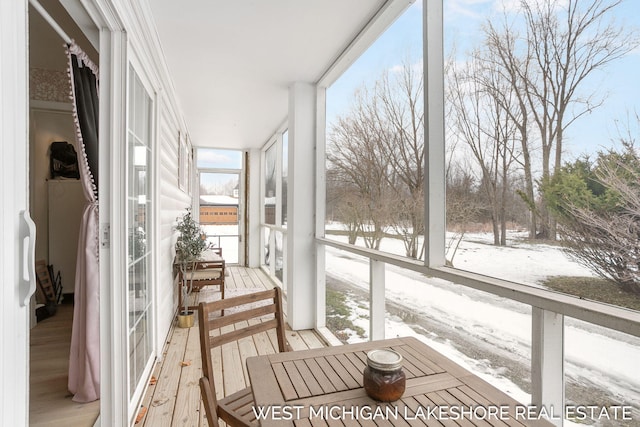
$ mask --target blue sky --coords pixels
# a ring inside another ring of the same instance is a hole
[[[392,25],[327,91],[327,121],[330,122],[335,119],[337,115],[344,114],[349,108],[354,91],[365,84],[371,84],[381,77],[385,70],[390,69],[400,64],[405,58],[409,57],[416,62],[421,61],[422,55],[422,3],[418,0],[406,10],[404,14],[399,18]]]
[[[200,148],[198,150],[197,168],[226,169],[242,169],[242,151],[218,149]],[[238,178],[237,174],[232,175],[223,173],[201,173],[200,178],[203,185],[212,189],[223,186],[230,181],[237,182]]]
[[[235,150],[216,149],[198,148],[197,168],[211,168],[234,169],[242,169],[242,152]]]
[[[600,149],[611,147],[619,135],[619,129],[625,130],[630,126],[638,134],[638,125],[633,118],[635,112],[640,113],[640,84],[637,79],[640,69],[640,48],[610,65],[602,71],[593,74],[587,85],[583,86],[583,93],[596,91],[596,97],[604,98],[604,104],[590,114],[579,119],[566,132],[564,159],[568,160],[585,153],[592,153]],[[364,84],[371,84],[387,70],[398,65],[408,56],[417,63],[422,57],[421,37],[422,5],[418,0],[380,37],[368,51],[361,56],[347,72],[330,87],[327,93],[327,118],[329,122],[348,110],[354,91]],[[498,12],[501,7],[513,7],[519,0],[445,0],[445,43],[448,47],[454,39],[460,56],[465,54],[465,50],[477,43],[480,38],[479,32],[480,26],[490,16]],[[640,0],[626,0],[616,8],[614,19],[628,27],[638,29],[640,25]]]

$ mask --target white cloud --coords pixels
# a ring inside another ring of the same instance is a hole
[[[498,12],[502,12],[513,13],[518,12],[522,10],[521,0],[496,0],[493,6],[493,9]]]
[[[484,18],[483,8],[484,9],[491,5],[491,0],[453,0],[445,2],[445,15],[449,19],[470,18],[476,20]]]

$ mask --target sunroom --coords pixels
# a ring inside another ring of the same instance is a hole
[[[470,72],[494,62],[481,47],[527,33],[523,23],[540,12],[524,6],[439,1],[383,0],[300,2],[172,2],[66,1],[29,1],[28,18],[59,22],[56,14],[71,18],[58,31],[82,34],[86,49],[93,48],[100,66],[100,140],[109,142],[100,146],[100,415],[95,425],[132,425],[149,392],[149,380],[165,360],[175,326],[178,295],[173,268],[176,219],[190,208],[233,270],[230,283],[267,283],[283,290],[289,334],[324,346],[413,336],[524,405],[555,409],[554,425],[583,421],[631,426],[640,421],[640,374],[635,363],[640,355],[640,317],[637,294],[625,293],[616,301],[574,291],[589,287],[596,274],[565,254],[559,241],[535,239],[545,230],[538,186],[544,172],[544,139],[530,129],[531,160],[525,160],[521,115],[499,118],[520,99],[512,89],[497,85],[492,105],[483,104],[491,73],[471,80]],[[559,125],[562,152],[584,153],[574,141],[590,137],[604,144],[589,121],[614,122],[625,114],[613,105],[636,107],[628,73],[638,62],[632,51],[620,46],[596,71],[607,75],[609,98],[589,98],[600,80],[587,78],[580,102],[567,101],[572,117]],[[595,11],[573,2],[553,12],[603,13],[602,23],[633,14],[634,5],[607,8],[594,1]],[[31,114],[52,113],[58,106],[31,98]],[[142,256],[134,256],[131,242],[142,231],[146,239]],[[547,280],[556,276],[569,276],[574,286],[562,289]],[[533,198],[529,198],[525,162],[532,161]],[[626,38],[623,25],[616,37],[637,48],[637,37]],[[207,221],[205,205],[226,218]],[[488,148],[490,122],[500,143]],[[145,278],[132,294],[131,272]],[[621,293],[617,286],[603,280],[607,289],[596,294]],[[610,115],[586,115],[600,104]],[[144,294],[145,310],[129,315]],[[573,157],[555,158],[560,165]],[[556,151],[555,139],[546,142]]]

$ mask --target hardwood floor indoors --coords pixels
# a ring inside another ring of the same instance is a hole
[[[99,414],[100,405],[99,401],[84,404],[73,402],[72,397],[67,388],[69,351],[70,346],[73,310],[73,304],[60,304],[55,315],[41,321],[31,330],[30,353],[30,426],[37,427],[41,426],[54,427],[92,427]]]

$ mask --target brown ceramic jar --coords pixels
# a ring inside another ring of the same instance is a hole
[[[365,367],[363,374],[363,386],[368,396],[379,401],[389,402],[398,400],[405,391],[406,379],[405,374],[402,369],[402,356],[398,353],[392,350],[380,349],[382,350],[373,350],[367,353],[367,367]]]

